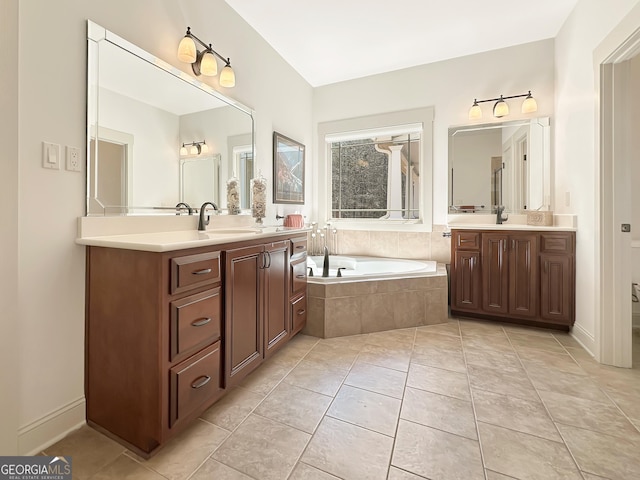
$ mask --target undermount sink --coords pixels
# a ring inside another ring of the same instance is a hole
[[[231,235],[250,234],[261,233],[261,229],[257,228],[224,228],[220,229],[214,229],[208,230],[203,233],[218,235]]]

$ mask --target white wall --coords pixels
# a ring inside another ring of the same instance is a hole
[[[475,98],[480,99],[494,98],[500,95],[512,95],[526,93],[529,89],[538,102],[537,116],[554,116],[554,43],[552,39],[522,45],[454,59],[321,87],[314,90],[313,116],[314,124],[341,119],[428,106],[435,107],[433,158],[433,224],[445,224],[447,212],[448,160],[448,128],[453,125],[469,124],[468,111]],[[491,103],[483,104],[483,120],[478,123],[524,118],[519,109],[521,102],[517,99],[510,104],[512,114],[505,118],[495,120],[491,114]],[[318,159],[317,165],[324,169],[324,160]]]
[[[4,150],[11,157],[0,181],[3,203],[2,242],[3,278],[10,280],[3,288],[3,314],[10,317],[9,323],[2,322],[1,338],[13,343],[6,349],[1,347],[0,378],[17,371],[19,388],[4,390],[0,398],[0,415],[14,415],[19,428],[20,453],[28,453],[55,439],[83,418],[84,306],[84,248],[74,244],[77,218],[84,214],[85,178],[83,174],[41,169],[42,140],[80,147],[84,153],[86,141],[86,20],[91,19],[135,44],[185,71],[189,68],[175,59],[176,46],[189,24],[196,35],[215,44],[218,50],[231,58],[237,77],[237,88],[223,92],[257,110],[257,161],[265,177],[271,179],[271,130],[276,129],[309,145],[312,139],[311,122],[312,91],[310,86],[290,67],[222,0],[188,0],[167,2],[163,0],[101,0],[13,1],[2,0],[2,39],[8,38],[6,45],[19,47],[20,59],[16,57],[17,48],[2,49],[3,104],[8,99],[8,109],[2,109]],[[11,420],[5,423],[2,416],[2,453],[11,452],[17,436]],[[48,51],[35,63],[32,56],[41,50],[44,42]],[[275,215],[275,207],[269,204],[268,215]],[[19,327],[17,338],[13,330]]]
[[[597,104],[596,77],[599,73],[594,63],[594,51],[607,35],[636,4],[639,0],[612,0],[605,2],[590,0],[580,0],[556,37],[555,61],[556,69],[556,111],[555,120],[552,124],[555,134],[555,183],[556,213],[577,213],[578,225],[576,245],[576,323],[574,329],[588,348],[593,348],[596,331],[595,316],[595,263],[596,259],[595,240],[598,234],[597,218],[596,173],[599,167],[599,157],[595,150],[597,130]],[[565,203],[567,192],[570,197],[570,204]]]

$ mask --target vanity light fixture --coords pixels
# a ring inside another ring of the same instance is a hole
[[[505,100],[515,98],[526,97],[522,105],[521,110],[522,113],[532,113],[537,111],[537,102],[532,96],[531,91],[528,91],[528,93],[519,95],[507,96],[500,95],[500,97],[482,100],[475,99],[473,104],[469,111],[469,120],[478,120],[482,118],[482,111],[478,103],[491,102],[495,102],[493,109],[493,115],[497,118],[505,116],[509,114],[509,106]]]
[[[216,57],[220,58],[225,64],[220,73],[219,84],[224,87],[230,88],[235,86],[235,73],[231,67],[229,58],[225,58],[213,49],[211,44],[207,45],[192,33],[189,26],[185,35],[180,42],[178,48],[178,59],[183,62],[192,64],[192,69],[195,75],[216,76],[218,72]],[[198,52],[196,41],[205,49]]]
[[[204,140],[200,142],[183,143],[180,149],[180,155],[185,156],[189,154],[194,155],[198,155],[202,153],[206,153],[210,150]],[[190,146],[189,150],[186,146]]]

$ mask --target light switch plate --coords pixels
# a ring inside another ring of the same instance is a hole
[[[60,145],[52,143],[47,142],[43,142],[43,151],[42,164],[43,168],[49,169],[60,170]]]
[[[81,172],[82,168],[81,169],[80,150],[78,147],[66,146],[66,170],[70,171]]]

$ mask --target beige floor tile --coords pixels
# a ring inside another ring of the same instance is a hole
[[[428,347],[420,345],[416,345],[411,356],[411,363],[435,367],[461,373],[466,373],[466,366],[464,356],[461,348],[458,350],[454,350],[437,346],[432,346]]]
[[[426,348],[433,347],[433,346],[440,347],[454,351],[459,351],[462,347],[461,337],[439,333],[421,330],[417,330],[414,346],[414,349],[419,346]]]
[[[388,475],[387,480],[424,480],[424,477],[419,476],[393,466],[391,466],[389,470],[389,474]]]
[[[614,437],[597,432],[564,425],[558,425],[559,430],[581,469],[587,472],[613,479],[633,479],[640,478],[640,442]]]
[[[92,428],[85,425],[63,439],[44,450],[48,456],[72,456],[72,468],[74,477],[82,480],[90,477],[115,460],[125,451],[124,447],[98,432]]]
[[[336,477],[316,468],[301,462],[297,464],[297,465],[288,480],[340,480]]]
[[[504,330],[508,334],[523,334],[542,337],[551,337],[555,332],[548,329],[532,327],[515,325],[515,324],[502,324]]]
[[[311,437],[309,434],[260,416],[250,415],[226,441],[214,452],[212,458],[254,478],[262,480],[279,480],[288,476],[293,469],[299,457]]]
[[[516,477],[513,477],[505,475],[495,472],[489,470],[485,470],[487,480],[512,480]]]
[[[303,359],[307,362],[312,362],[324,367],[325,366],[331,368],[348,370],[352,365],[358,355],[358,350],[353,350],[343,345],[330,345],[332,344],[319,343],[312,348]]]
[[[568,333],[554,332],[553,335],[559,343],[561,343],[564,347],[579,348],[583,347]]]
[[[599,387],[589,379],[582,376],[572,374],[537,366],[529,365],[527,372],[532,382],[537,389],[551,391],[573,396],[606,403],[607,398]]]
[[[403,420],[400,420],[391,464],[399,468],[431,479],[466,480],[484,479],[483,469],[479,445],[477,441],[465,438],[428,427]]]
[[[608,391],[620,393],[628,395],[633,395],[640,399],[640,370],[633,369],[619,368],[607,366],[602,366],[597,370],[590,372],[591,376],[596,383]]]
[[[332,397],[328,396],[289,384],[283,382],[276,387],[256,409],[254,413],[288,425],[302,431],[312,434],[315,430],[332,401]]]
[[[539,367],[552,369],[576,375],[588,375],[569,354],[563,353],[563,354],[525,348],[518,348],[518,355],[522,361],[525,369],[531,365]]]
[[[406,348],[395,348],[392,346],[388,347],[371,344],[364,346],[358,357],[358,361],[396,370],[407,372],[409,366],[411,355],[411,350]]]
[[[525,480],[564,480],[581,479],[581,476],[571,456],[563,443],[555,442],[530,435],[483,423],[478,422],[480,436],[485,464],[487,469]]]
[[[605,477],[597,476],[583,471],[582,474],[584,478],[584,480],[611,480],[613,479],[608,479]]]
[[[415,334],[415,328],[405,329],[385,331],[370,333],[365,343],[372,345],[377,345],[385,347],[392,347],[398,349],[406,349],[410,350],[413,345]],[[402,333],[395,333],[397,332],[404,332]]]
[[[566,353],[565,348],[552,336],[545,337],[534,335],[530,335],[518,333],[506,332],[512,344],[517,350],[524,347],[531,349],[560,353]]]
[[[153,457],[145,461],[127,451],[127,454],[139,461],[146,467],[151,469],[171,480],[181,480],[193,473],[206,458],[229,436],[229,432],[219,427],[197,419],[191,426],[170,441]]]
[[[280,364],[271,362],[266,362],[265,364],[261,365],[254,371],[247,376],[239,385],[258,394],[264,395],[268,394],[289,372],[292,368],[289,366],[284,366]]]
[[[537,395],[533,386],[526,376],[521,373],[517,373],[473,365],[468,365],[468,371],[470,383],[473,388],[510,396],[521,398],[527,400],[533,400],[537,399]]]
[[[334,396],[337,392],[347,374],[347,370],[331,370],[311,362],[307,362],[303,360],[285,377],[284,382],[303,388],[305,388],[325,395]]]
[[[320,340],[316,337],[305,335],[299,333],[290,340],[287,344],[288,347],[298,348],[304,350],[308,351]]]
[[[440,324],[418,327],[416,332],[425,332],[438,333],[447,335],[451,335],[455,336],[460,337],[460,328],[458,320],[450,320],[449,322]]]
[[[411,364],[407,380],[407,386],[464,400],[471,401],[468,380],[466,374],[459,373],[417,364]]]
[[[93,480],[164,480],[164,477],[142,466],[138,462],[123,454],[114,461],[105,467],[96,474],[90,478]],[[73,459],[72,464],[74,471],[74,479],[75,477],[75,459]]]
[[[466,345],[464,349],[464,353],[466,362],[468,364],[484,367],[492,368],[514,373],[518,373],[524,376],[525,372],[519,358],[513,350],[509,350],[501,351]]]
[[[503,427],[555,441],[563,442],[543,405],[537,398],[533,401],[474,389],[472,393],[477,419],[483,422]]]
[[[459,323],[462,336],[491,336],[496,335],[501,336],[505,336],[505,334],[501,324],[496,322],[488,322],[476,320],[460,320]]]
[[[344,383],[351,386],[393,397],[400,399],[403,397],[405,383],[407,374],[399,371],[359,362],[354,364]]]
[[[514,353],[514,349],[507,336],[503,333],[500,333],[492,335],[480,335],[464,336],[462,337],[463,347],[466,349],[473,347],[480,349],[503,352],[510,353]]]
[[[328,416],[350,423],[393,437],[395,433],[402,400],[346,385],[343,385],[334,400],[327,412]]]
[[[244,420],[265,397],[263,394],[259,394],[242,387],[237,387],[233,389],[200,416],[202,419],[219,426],[227,430],[232,431]]]
[[[208,459],[195,473],[189,480],[253,480],[252,478],[230,467],[212,459]]]
[[[288,344],[278,350],[275,354],[270,357],[269,361],[272,363],[277,363],[285,367],[292,368],[307,354],[307,350],[299,348],[289,348]]]
[[[342,347],[352,350],[360,351],[367,342],[369,336],[367,333],[362,335],[356,335],[337,337],[325,339],[321,339],[317,345],[325,345],[329,346]]]
[[[603,403],[547,391],[539,391],[540,395],[555,422],[596,431],[624,438],[631,438],[635,437],[640,441],[640,434],[637,430],[612,402]]]
[[[390,457],[393,446],[393,439],[384,435],[325,416],[303,455],[301,461],[343,479],[356,480],[367,480],[386,479]]]
[[[406,387],[400,418],[409,421],[441,430],[454,434],[477,440],[477,434],[474,414],[471,402],[433,393],[427,391]]]

